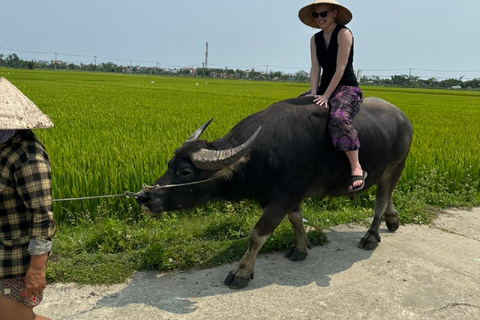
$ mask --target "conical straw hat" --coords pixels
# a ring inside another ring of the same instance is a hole
[[[301,8],[298,14],[300,20],[305,24],[311,27],[315,28],[319,28],[318,25],[312,15],[312,13],[317,5],[322,4],[326,4],[333,5],[337,11],[337,15],[335,19],[336,23],[342,25],[346,25],[351,21],[353,16],[350,10],[338,2],[334,0],[318,0],[302,8]]]
[[[0,130],[19,129],[30,129],[49,128],[54,126],[49,117],[42,112],[36,105],[17,88],[5,78],[0,77]]]

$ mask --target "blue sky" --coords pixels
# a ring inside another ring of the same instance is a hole
[[[311,1],[287,0],[244,0],[240,1],[218,0],[139,0],[135,1],[115,0],[0,0],[0,53],[5,55],[15,52],[23,59],[52,60],[55,52],[60,60],[78,63],[93,63],[96,55],[98,63],[111,61],[117,64],[129,65],[131,59],[133,64],[172,68],[176,67],[201,66],[205,58],[205,43],[209,43],[208,65],[212,67],[284,71],[292,74],[302,69],[308,71],[310,66],[309,39],[317,31],[302,24],[297,17],[298,10]],[[478,21],[480,1],[472,0],[407,0],[399,1],[377,0],[345,0],[340,2],[353,12],[354,18],[349,25],[355,37],[355,55],[354,68],[362,70],[362,75],[410,74],[423,77],[456,78],[463,76],[467,79],[480,78],[480,25]]]

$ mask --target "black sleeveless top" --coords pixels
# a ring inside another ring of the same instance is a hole
[[[324,94],[332,79],[336,69],[337,56],[338,52],[338,34],[341,29],[346,27],[342,25],[337,25],[332,34],[328,48],[327,50],[323,35],[323,30],[315,34],[316,54],[320,65],[323,71],[322,72],[319,90],[317,94],[321,95]],[[343,75],[338,85],[345,85],[358,87],[358,82],[353,69],[353,56],[354,52],[353,45],[353,38],[352,40],[352,44],[346,67]]]

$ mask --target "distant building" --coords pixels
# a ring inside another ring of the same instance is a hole
[[[452,89],[461,89],[461,86],[459,85],[455,85],[450,87]]]
[[[296,75],[299,76],[308,77],[309,75],[309,73],[305,72],[307,71],[301,70],[297,72]]]

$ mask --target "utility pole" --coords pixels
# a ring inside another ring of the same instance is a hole
[[[57,53],[55,53],[55,71],[57,68]]]
[[[206,42],[206,48],[205,59],[204,68],[207,68],[208,66],[208,42]]]
[[[97,56],[94,56],[95,66],[94,70],[96,71],[97,63]]]

